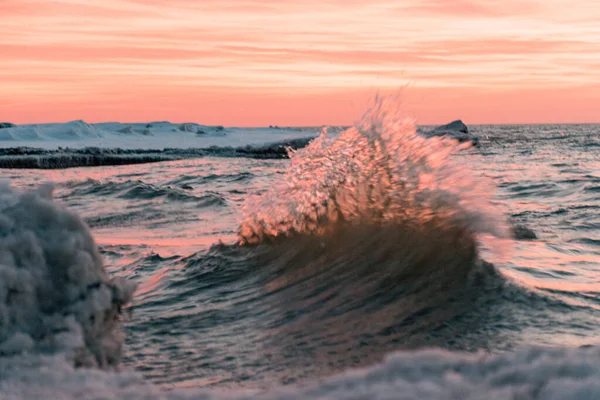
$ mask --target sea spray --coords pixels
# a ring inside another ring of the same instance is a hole
[[[356,125],[334,136],[326,130],[305,148],[291,152],[288,169],[269,190],[248,199],[244,207],[237,248],[213,248],[214,255],[224,256],[233,250],[264,284],[264,307],[274,321],[264,344],[279,357],[277,364],[287,366],[288,370],[320,374],[379,362],[389,351],[434,346],[448,348],[487,348],[495,345],[487,333],[489,321],[507,282],[493,265],[481,260],[480,239],[486,235],[488,247],[502,251],[503,238],[508,237],[502,211],[492,200],[495,192],[493,182],[474,173],[464,162],[463,152],[473,145],[442,137],[426,138],[416,133],[414,120],[404,117],[395,98],[379,98]]]
[[[474,233],[489,234],[501,238],[508,236],[501,212],[491,201],[495,186],[491,182],[476,175],[451,156],[472,145],[443,137],[426,138],[417,134],[414,120],[404,116],[395,98],[378,98],[356,125],[334,137],[328,136],[326,129],[305,148],[290,152],[290,164],[284,177],[267,192],[249,199],[244,208],[244,219],[239,230],[240,244],[254,244],[279,237],[297,234],[323,234],[341,223],[377,225],[387,223],[418,226],[430,223],[459,226]]]

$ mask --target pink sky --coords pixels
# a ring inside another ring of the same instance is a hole
[[[458,117],[469,123],[600,122],[600,1],[592,0],[350,0],[0,0],[0,119],[17,123],[65,121],[82,118],[88,122],[170,120],[241,126],[347,124],[358,118],[366,100],[375,93],[402,89],[406,111],[421,123],[442,123]]]

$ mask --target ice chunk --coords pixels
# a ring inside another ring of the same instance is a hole
[[[123,307],[130,301],[134,290],[134,285],[127,281],[109,278],[95,243],[87,227],[80,218],[52,201],[52,186],[44,185],[35,191],[21,193],[10,188],[7,183],[0,183],[0,354],[16,354],[24,352],[64,353],[75,365],[91,365],[102,366],[117,365],[121,356],[122,336],[119,331],[119,316]]]

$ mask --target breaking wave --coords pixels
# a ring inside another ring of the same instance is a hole
[[[310,356],[310,360],[297,361],[303,367],[289,367],[288,371],[302,371],[310,376],[378,362],[390,351],[431,345],[463,350],[494,347],[488,337],[472,338],[490,330],[488,309],[474,305],[485,296],[481,303],[493,303],[503,295],[504,280],[492,265],[481,260],[478,249],[480,238],[489,235],[491,247],[510,235],[501,212],[491,200],[495,187],[457,162],[452,155],[471,146],[448,138],[425,138],[417,134],[413,121],[402,116],[394,99],[379,99],[357,125],[334,137],[329,137],[326,130],[305,148],[291,152],[288,171],[271,190],[247,200],[236,246],[216,246],[214,254],[241,259],[255,271],[264,286],[264,296],[253,300],[254,307],[272,315],[270,339],[272,348],[293,348],[298,360],[297,351]],[[289,365],[289,358],[283,357],[277,365]]]
[[[501,211],[490,202],[495,187],[451,158],[458,151],[470,147],[471,143],[459,144],[456,140],[444,137],[425,138],[418,134],[413,120],[403,117],[394,98],[378,99],[355,126],[332,138],[328,137],[326,130],[305,148],[290,152],[290,163],[287,173],[273,189],[248,201],[244,210],[245,217],[239,232],[241,244],[256,244],[279,237],[297,234],[322,234],[333,229],[340,224],[361,225],[394,224],[400,226],[453,226],[474,233],[490,234],[500,238],[508,237]]]

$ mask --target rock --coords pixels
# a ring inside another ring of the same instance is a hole
[[[193,190],[193,187],[191,185],[187,184],[183,184],[181,187],[181,189],[188,190]]]
[[[0,129],[9,128],[15,127],[16,125],[12,123],[8,122],[0,122]]]
[[[512,229],[514,238],[520,240],[532,240],[537,239],[537,236],[533,230],[523,225],[513,225]]]
[[[479,143],[478,137],[470,137],[468,127],[460,120],[455,120],[448,124],[437,127],[430,131],[424,134],[429,137],[440,136],[447,136],[457,140],[460,142],[471,141],[476,147]]]
[[[434,129],[433,132],[459,132],[467,134],[469,133],[468,128],[462,121],[463,120],[455,120],[448,124],[440,126]]]

